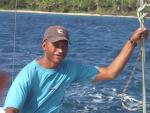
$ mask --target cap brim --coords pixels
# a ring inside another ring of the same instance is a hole
[[[54,37],[56,38],[47,39],[51,42],[56,42],[62,40],[68,41],[69,40],[65,37],[56,37],[58,38]]]

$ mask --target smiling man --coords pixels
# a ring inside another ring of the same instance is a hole
[[[146,29],[141,30],[141,29],[136,30],[128,41],[127,41],[122,50],[119,54],[112,62],[108,67],[102,67],[90,66],[75,62],[64,59],[68,52],[69,36],[68,32],[65,27],[59,26],[50,26],[46,31],[42,43],[42,47],[44,52],[43,56],[33,61],[24,67],[17,76],[9,90],[8,94],[6,98],[4,108],[6,111],[6,113],[60,113],[63,99],[65,92],[66,88],[69,87],[72,82],[79,81],[90,81],[97,80],[95,81],[104,80],[111,80],[115,79],[122,70],[125,65],[129,59],[136,45],[141,42],[142,39],[146,39],[148,35],[148,30]]]

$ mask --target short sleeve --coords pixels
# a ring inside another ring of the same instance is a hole
[[[97,66],[91,66],[80,63],[72,63],[72,65],[70,67],[74,68],[72,69],[75,74],[76,74],[75,77],[75,81],[90,81],[95,80],[97,74],[99,73],[98,68]]]
[[[27,95],[29,92],[30,87],[28,86],[30,86],[29,83],[28,75],[26,71],[22,70],[17,76],[13,82],[10,88],[6,97],[5,103],[4,105],[4,109],[6,109],[8,107],[12,107],[20,110],[23,106],[26,99]]]

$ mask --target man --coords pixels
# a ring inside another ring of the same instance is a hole
[[[61,110],[62,102],[64,95],[65,90],[72,82],[77,81],[107,80],[112,80],[116,78],[119,73],[120,73],[130,57],[134,49],[138,43],[147,38],[148,34],[148,30],[144,29],[143,30],[139,29],[134,32],[130,40],[128,40],[120,53],[113,61],[108,67],[97,67],[89,66],[71,61],[65,60],[64,59],[68,51],[68,45],[70,41],[68,31],[64,27],[60,26],[50,26],[46,31],[43,39],[42,46],[44,53],[42,57],[33,61],[23,68],[14,81],[7,95],[4,107],[7,113],[59,113]]]

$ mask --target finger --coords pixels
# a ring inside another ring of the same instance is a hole
[[[141,40],[142,39],[146,39],[148,36],[148,30],[144,30],[140,35]]]

